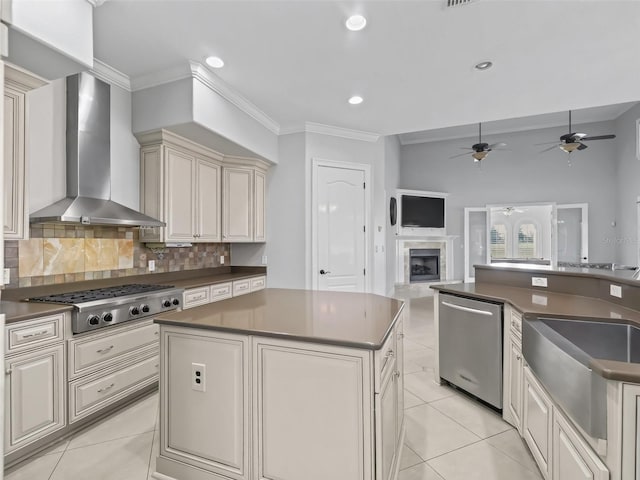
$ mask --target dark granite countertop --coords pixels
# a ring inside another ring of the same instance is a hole
[[[276,337],[285,339],[374,350],[381,348],[404,305],[402,301],[373,294],[283,289],[266,289],[249,295],[244,295],[178,312],[162,314],[155,319],[156,323],[191,328],[215,330],[252,335]]]

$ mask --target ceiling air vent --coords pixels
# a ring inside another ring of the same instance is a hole
[[[464,5],[474,2],[478,0],[446,0],[446,6],[449,7],[454,7]]]

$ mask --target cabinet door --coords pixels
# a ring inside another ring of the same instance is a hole
[[[253,170],[249,169],[235,168],[224,168],[223,193],[223,242],[253,242]]]
[[[161,418],[161,455],[234,479],[247,479],[249,459],[249,392],[248,337],[221,333],[195,335],[174,330],[163,330],[162,342],[163,385],[167,385],[161,396],[161,411],[166,412],[169,405],[171,415],[163,414]]]
[[[552,405],[551,400],[536,380],[528,367],[524,367],[524,389],[523,436],[543,476],[547,480],[551,478],[552,442]]]
[[[259,242],[264,242],[266,239],[265,225],[266,207],[265,197],[266,193],[266,177],[264,173],[256,170],[254,178],[254,241]]]
[[[396,366],[394,363],[392,370],[383,383],[382,391],[375,396],[376,425],[376,480],[390,480],[394,471],[393,467],[395,459],[398,434],[398,375],[396,375]]]
[[[196,182],[197,186],[196,209],[197,218],[196,227],[196,242],[220,242],[221,238],[220,219],[220,199],[221,189],[220,166],[209,162],[198,159],[197,163]]]
[[[640,385],[624,384],[623,389],[622,439],[622,478],[632,480],[640,480]]]
[[[9,239],[24,239],[25,213],[24,203],[25,193],[24,187],[25,177],[24,171],[25,163],[25,93],[14,90],[7,86],[4,95],[4,238]]]
[[[403,341],[404,337],[403,328],[403,316],[398,321],[396,328],[396,370],[397,392],[397,433],[398,443],[400,443],[400,437],[402,430],[404,419],[404,350]]]
[[[255,398],[253,431],[255,459],[254,478],[265,480],[370,480],[373,476],[371,465],[371,390],[368,355],[359,351],[343,348],[257,339],[254,354],[254,390]],[[385,402],[389,415],[389,421],[395,424],[395,392],[389,390]]]
[[[556,409],[554,413],[553,436],[553,473],[552,478],[560,480],[609,480],[609,472],[603,463],[579,437],[566,419]]]
[[[508,363],[509,380],[508,391],[508,405],[514,424],[519,431],[521,427],[522,411],[523,370],[523,365],[521,349],[519,345],[511,339],[509,343]]]
[[[64,345],[57,346],[15,356],[6,360],[5,411],[5,453],[13,451],[65,426],[64,401]]]
[[[166,193],[167,197],[166,220],[166,234],[165,241],[177,241],[190,242],[194,240],[193,233],[194,233],[195,211],[194,205],[195,193],[194,183],[196,161],[194,156],[166,147]]]
[[[163,147],[159,145],[142,147],[140,157],[140,179],[141,183],[140,192],[140,208],[143,213],[165,222],[164,182],[163,184],[164,172],[162,160],[163,152]],[[139,230],[140,242],[164,242],[165,227],[146,227]]]

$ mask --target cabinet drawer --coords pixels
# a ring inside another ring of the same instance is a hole
[[[251,290],[252,292],[261,290],[265,288],[266,284],[266,279],[263,275],[262,277],[252,278],[251,281]]]
[[[6,327],[6,354],[8,354],[30,348],[42,346],[54,343],[63,340],[63,324],[64,314],[61,314],[18,323],[11,324]]]
[[[86,372],[120,356],[135,352],[142,347],[158,342],[158,325],[151,323],[145,323],[144,325],[133,328],[129,328],[107,335],[100,333],[69,342],[69,373],[70,377]]]
[[[211,300],[212,302],[219,301],[224,299],[231,298],[233,294],[232,289],[232,282],[227,282],[225,283],[211,285],[210,290]]]
[[[250,293],[251,289],[251,284],[250,279],[245,279],[241,280],[233,281],[233,297],[240,295]]]
[[[516,335],[521,340],[522,332],[522,318],[520,313],[513,310],[511,310],[510,321],[510,328],[512,333]]]
[[[394,329],[385,341],[381,349],[374,352],[375,374],[374,382],[375,384],[375,392],[378,393],[381,391],[382,384],[385,383],[385,379],[393,369],[393,365],[395,365],[394,359],[396,355],[395,349],[396,347],[396,333]]]
[[[143,360],[137,360],[132,364],[106,374],[92,376],[88,378],[85,377],[69,383],[69,417],[71,423],[112,403],[158,380],[159,366],[159,359],[156,348],[151,356]]]
[[[208,286],[206,287],[200,287],[192,289],[186,290],[184,293],[183,305],[183,309],[186,309],[205,304],[210,302],[210,290]]]

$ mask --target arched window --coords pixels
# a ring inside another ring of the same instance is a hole
[[[502,259],[507,258],[507,233],[505,224],[495,224],[491,228],[490,235],[490,239],[491,259]]]
[[[535,258],[539,256],[537,252],[538,248],[537,242],[538,234],[536,225],[532,223],[521,223],[518,229],[517,234],[516,254],[517,258]]]

